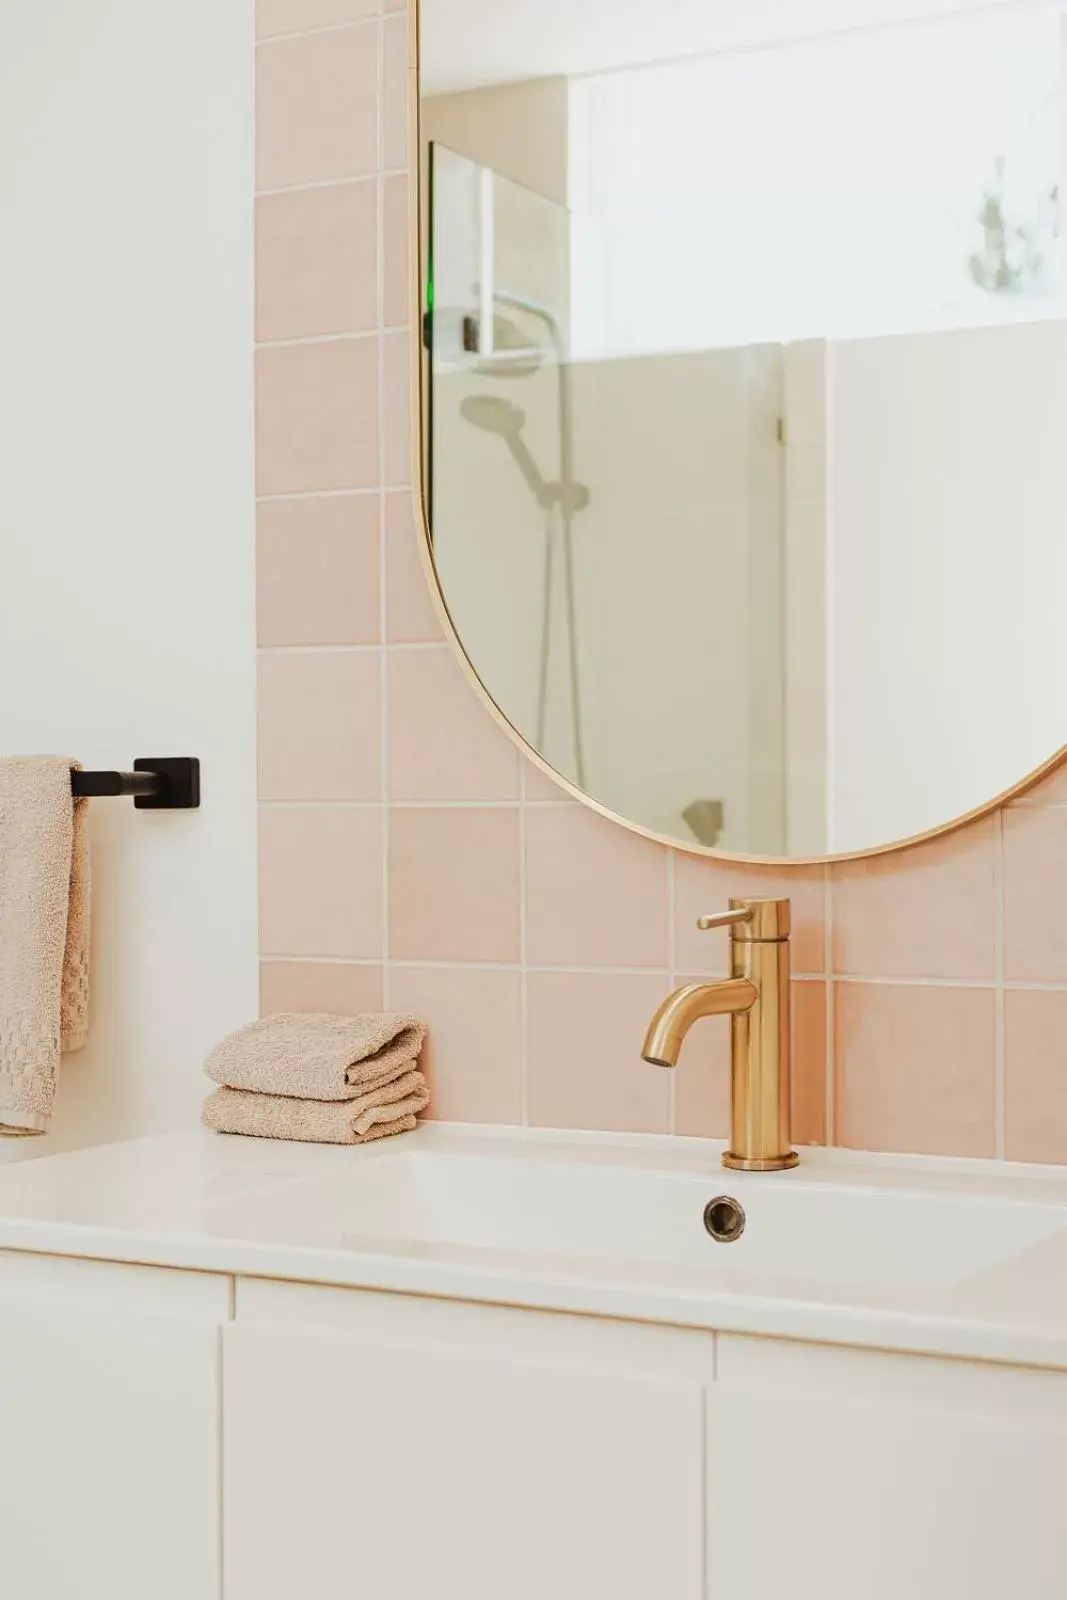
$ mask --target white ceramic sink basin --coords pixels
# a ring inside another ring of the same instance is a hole
[[[813,1180],[810,1174],[747,1175],[718,1170],[709,1162],[706,1174],[612,1160],[607,1152],[577,1146],[568,1160],[566,1147],[508,1146],[487,1141],[456,1153],[399,1140],[370,1159],[351,1162],[345,1172],[289,1186],[280,1205],[293,1229],[315,1218],[331,1218],[348,1248],[381,1248],[391,1241],[681,1269],[717,1279],[722,1273],[918,1288],[952,1285],[990,1268],[1065,1229],[1067,1213],[1061,1206],[1004,1201],[983,1195],[932,1192],[919,1181],[906,1188]],[[745,1215],[744,1232],[733,1242],[716,1242],[704,1225],[705,1207],[719,1195],[738,1201]]]
[[[268,1278],[748,1334],[1067,1369],[1067,1170],[805,1149],[797,1171],[771,1175],[732,1174],[719,1166],[721,1147],[710,1141],[426,1124],[413,1134],[357,1149],[194,1134],[170,1135],[19,1163],[0,1171],[0,1255],[11,1250],[231,1274],[239,1305],[244,1279]],[[718,1195],[734,1196],[746,1213],[744,1233],[733,1243],[717,1243],[704,1228],[704,1208]]]

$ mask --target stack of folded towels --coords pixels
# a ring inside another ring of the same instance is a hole
[[[344,1017],[320,1014],[288,1014],[266,1017],[228,1036],[210,1053],[204,1070],[220,1087],[207,1098],[202,1116],[206,1125],[217,1132],[269,1138],[357,1145],[414,1128],[431,1095],[417,1062],[426,1036],[425,1024],[412,1016],[384,1014]]]

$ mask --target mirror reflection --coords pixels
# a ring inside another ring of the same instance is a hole
[[[488,693],[528,743],[561,775],[619,817],[684,844],[746,854],[802,858],[874,848],[942,826],[1020,782],[1063,744],[1067,649],[1060,613],[1067,586],[1067,315],[1062,238],[1064,12],[1060,7],[893,4],[862,0],[714,7],[683,0],[421,0],[424,270],[426,291],[425,457],[427,508],[435,570],[461,644]]]

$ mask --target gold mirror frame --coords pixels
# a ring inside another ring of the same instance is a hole
[[[415,520],[421,563],[439,621],[466,677],[492,717],[521,753],[568,796],[606,819],[647,840],[686,855],[739,864],[785,869],[817,866],[871,858],[901,852],[962,829],[1003,807],[1045,779],[1067,759],[1067,742],[1044,763],[987,802],[930,830],[863,850],[812,856],[771,856],[725,851],[663,834],[628,819],[604,805],[550,766],[498,706],[471,660],[454,623],[437,574],[429,526],[426,477],[426,419],[428,415],[428,370],[421,331],[424,303],[422,272],[424,192],[420,79],[420,0],[408,0],[410,47],[409,96],[410,182],[409,228],[411,361],[411,456]]]

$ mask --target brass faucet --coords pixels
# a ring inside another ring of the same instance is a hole
[[[693,1022],[710,1015],[731,1015],[731,1144],[722,1159],[727,1168],[763,1172],[795,1168],[799,1158],[791,1143],[790,1114],[790,903],[789,899],[731,899],[729,911],[699,918],[698,927],[704,930],[725,926],[730,927],[731,977],[719,981],[681,987],[662,1003],[648,1030],[641,1055],[648,1063],[675,1068],[682,1044]]]

